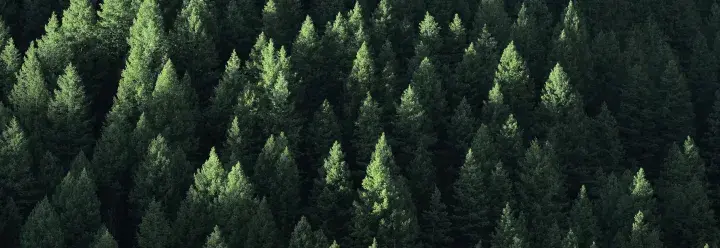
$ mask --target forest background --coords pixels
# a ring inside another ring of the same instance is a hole
[[[720,5],[712,0],[318,0],[2,0],[0,8],[0,247],[280,248],[397,247],[589,248],[718,247],[720,240],[716,213],[720,204]]]

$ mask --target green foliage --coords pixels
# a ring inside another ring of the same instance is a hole
[[[551,53],[552,60],[557,61],[566,71],[571,84],[579,93],[583,98],[583,102],[591,106],[596,106],[599,102],[596,87],[595,79],[591,77],[593,73],[592,57],[590,51],[590,42],[585,20],[581,14],[579,9],[573,1],[570,1],[566,8],[563,20],[560,26],[561,30],[558,36],[555,40]]]
[[[464,96],[472,103],[479,103],[486,99],[486,93],[490,90],[495,70],[497,69],[498,58],[498,43],[488,30],[486,25],[478,35],[477,39],[471,42],[469,46],[465,49],[462,57],[462,61],[458,64],[456,72],[457,78],[453,87],[451,88],[449,93],[453,102],[456,102]]]
[[[506,203],[502,211],[502,217],[500,218],[493,234],[493,240],[490,247],[497,248],[503,247],[522,248],[529,247],[527,239],[528,234],[525,226],[526,223],[522,213],[517,213],[512,210],[509,203]]]
[[[472,140],[474,128],[478,122],[473,114],[473,109],[464,96],[455,109],[450,122],[450,129],[447,131],[449,138],[450,145],[459,153],[466,151],[469,147]]]
[[[381,92],[382,88],[379,86],[375,77],[377,73],[376,73],[373,60],[369,50],[369,43],[363,42],[359,49],[353,62],[352,69],[344,87],[345,98],[344,111],[346,120],[348,120],[348,124],[352,124],[352,120],[355,120],[360,106],[363,99],[363,93],[368,92]]]
[[[592,70],[594,74],[592,77],[597,82],[604,82],[604,84],[595,84],[596,91],[600,91],[599,95],[602,100],[606,102],[610,110],[615,111],[619,110],[619,102],[614,100],[620,97],[621,93],[621,83],[622,75],[624,71],[623,64],[621,60],[621,49],[616,32],[606,32],[602,31],[597,34],[592,42],[591,49],[592,62],[593,66]],[[591,103],[588,107],[592,108],[600,102]]]
[[[225,8],[224,16],[218,17],[219,23],[219,43],[218,48],[221,54],[226,54],[230,51],[236,51],[243,56],[249,52],[253,44],[253,40],[260,31],[261,16],[260,9],[256,2],[251,0],[229,0],[225,6],[215,3],[216,8]]]
[[[313,119],[308,128],[309,130],[308,135],[306,139],[309,140],[309,151],[310,161],[321,161],[321,155],[330,150],[335,140],[340,140],[342,134],[340,125],[338,122],[338,118],[335,116],[334,109],[326,99],[315,113]],[[313,165],[317,164],[319,163],[315,162]]]
[[[599,231],[597,222],[598,222],[593,212],[593,206],[591,201],[588,197],[586,187],[583,185],[580,190],[580,192],[573,203],[570,213],[570,221],[571,229],[568,234],[567,238],[571,238],[569,244],[575,244],[570,246],[567,246],[565,240],[563,246],[566,247],[590,247],[591,243],[599,237]],[[576,230],[577,234],[571,230]]]
[[[302,216],[291,235],[289,246],[291,248],[323,248],[328,247],[328,243],[327,239],[321,230],[313,231],[310,224],[306,218]]]
[[[64,244],[74,247],[89,247],[97,230],[101,226],[100,213],[100,203],[96,195],[96,188],[94,183],[88,174],[87,169],[83,168],[77,175],[72,172],[67,174],[56,190],[52,200],[59,217],[60,224],[63,225],[64,234]]]
[[[512,28],[511,35],[512,39],[511,43],[514,43],[518,51],[527,61],[530,77],[538,84],[544,79],[551,66],[547,62],[547,55],[552,37],[552,18],[547,6],[540,0],[532,0],[530,1],[524,1],[519,11],[518,16]]]
[[[626,248],[631,248],[639,247],[637,248],[654,247],[663,247],[663,244],[660,240],[659,234],[658,230],[654,228],[645,222],[644,215],[642,211],[638,211],[634,218],[631,231],[627,236],[626,240],[621,244],[621,247]]]
[[[300,187],[300,180],[297,167],[293,156],[288,148],[288,139],[284,136],[284,132],[277,136],[271,135],[266,142],[264,147],[257,160],[254,171],[254,181],[260,195],[266,196],[270,207],[273,211],[278,228],[282,231],[290,230],[298,212]]]
[[[282,46],[289,46],[293,40],[296,31],[302,22],[303,13],[302,12],[300,0],[268,0],[265,5],[262,11],[262,16],[263,32],[276,41]]]
[[[454,185],[454,199],[456,203],[453,209],[453,228],[455,233],[456,241],[466,243],[474,243],[480,241],[484,235],[492,225],[488,217],[488,210],[487,206],[491,205],[491,199],[487,190],[489,186],[487,180],[487,171],[483,171],[484,166],[481,161],[477,160],[473,150],[469,149],[467,153],[465,161],[459,172],[459,176]]]
[[[293,44],[291,62],[296,76],[298,88],[296,94],[296,104],[304,114],[311,114],[305,111],[308,111],[326,96],[323,90],[325,86],[322,78],[323,72],[317,68],[322,66],[321,44],[318,32],[312,19],[308,15],[304,21],[296,38]]]
[[[169,247],[172,241],[170,233],[171,233],[170,225],[167,219],[164,208],[161,203],[154,200],[152,200],[149,204],[140,224],[137,236],[138,247],[145,248],[154,248]]]
[[[426,112],[429,119],[436,131],[442,130],[445,125],[445,113],[447,106],[445,91],[443,87],[443,80],[438,73],[435,66],[427,56],[420,63],[419,67],[415,71],[412,77],[410,84],[415,90],[415,94],[420,105]],[[430,139],[427,144],[431,144],[435,142]],[[405,98],[405,92],[402,97]],[[402,99],[401,101],[401,109],[402,107]],[[398,110],[399,114],[402,111]]]
[[[530,74],[526,62],[516,49],[514,41],[511,41],[503,52],[499,63],[495,73],[494,83],[500,87],[504,100],[511,110],[516,116],[521,127],[526,128],[529,126],[529,116],[534,97],[534,91],[535,87],[530,78]]]
[[[311,217],[314,223],[320,223],[321,230],[326,233],[330,237],[338,237],[349,230],[349,223],[351,215],[351,209],[353,197],[353,186],[350,171],[347,164],[345,162],[345,158],[339,142],[335,141],[326,158],[322,166],[318,171],[318,177],[315,181],[313,196],[315,211]]]
[[[88,152],[92,142],[91,129],[91,125],[89,117],[89,105],[79,76],[74,66],[70,63],[66,68],[64,73],[58,80],[58,89],[55,90],[53,99],[49,103],[47,114],[49,123],[48,134],[48,149],[61,161],[70,161],[80,152]]]
[[[120,57],[126,54],[129,48],[129,44],[125,39],[128,35],[134,19],[138,6],[133,6],[136,1],[128,0],[104,0],[100,9],[97,13],[98,17],[97,25],[98,29],[98,39],[103,51],[107,57],[115,61],[120,60]]]
[[[359,110],[358,117],[355,123],[354,134],[352,143],[355,150],[355,158],[356,156],[355,166],[359,171],[355,171],[352,173],[358,177],[355,178],[363,178],[364,171],[369,163],[374,146],[378,138],[383,131],[383,124],[381,118],[382,110],[378,104],[368,92]]]
[[[236,163],[231,169],[227,176],[227,183],[218,199],[218,209],[216,210],[220,227],[224,234],[226,242],[230,247],[239,246],[245,242],[245,238],[249,230],[247,224],[252,218],[252,213],[251,208],[255,206],[255,202],[253,197],[255,193],[254,188],[249,178],[243,170],[240,163]]]
[[[452,242],[452,238],[448,235],[450,235],[451,224],[446,207],[441,198],[440,190],[435,186],[429,202],[429,208],[423,212],[421,216],[421,224],[420,224],[422,231],[421,241],[425,247],[448,247]]]
[[[504,2],[499,0],[483,0],[478,2],[478,6],[476,10],[474,8],[475,13],[473,26],[475,30],[474,31],[472,37],[482,37],[482,33],[491,33],[497,40],[498,47],[504,47],[509,41],[511,32],[511,20],[505,9]],[[483,30],[487,28],[487,32]]]
[[[41,247],[58,248],[65,247],[66,243],[63,235],[64,233],[63,224],[47,198],[46,197],[38,203],[27,218],[24,225],[22,227],[20,237],[20,247],[25,248]]]
[[[251,220],[248,224],[248,234],[244,247],[250,247],[269,248],[276,247],[277,243],[278,230],[273,220],[273,216],[267,204],[267,202],[263,197],[258,206],[254,208],[254,212]]]
[[[236,50],[233,50],[225,66],[225,69],[219,83],[214,89],[214,94],[210,99],[209,110],[204,114],[208,120],[207,127],[212,130],[210,133],[213,142],[219,142],[222,138],[223,131],[228,129],[228,125],[231,120],[232,110],[238,103],[238,97],[248,84],[247,79],[242,67],[243,63],[239,57]]]
[[[117,242],[115,240],[108,230],[104,225],[102,225],[95,234],[93,244],[89,247],[94,248],[117,248],[118,246]]]
[[[12,38],[9,38],[5,45],[0,54],[0,89],[3,94],[3,99],[5,100],[11,91],[14,84],[16,83],[16,79],[15,75],[21,67],[21,55],[17,48],[16,49],[15,43]]]
[[[442,50],[443,44],[442,38],[440,35],[440,28],[439,24],[429,12],[425,12],[424,18],[419,25],[419,33],[417,41],[415,45],[415,55],[409,64],[408,71],[416,71],[425,58],[429,58],[434,61],[438,59]]]
[[[21,216],[25,216],[31,209],[36,200],[32,192],[35,186],[34,178],[31,171],[32,165],[32,158],[28,141],[17,120],[13,117],[8,124],[5,125],[2,132],[2,137],[0,140],[0,157],[2,173],[0,173],[2,176],[0,180],[4,193],[13,198],[15,203]]]
[[[227,246],[223,240],[222,234],[218,226],[215,226],[213,231],[208,238],[204,246],[204,248],[226,248]]]

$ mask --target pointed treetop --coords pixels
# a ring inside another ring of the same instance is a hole
[[[554,112],[567,107],[574,106],[577,104],[577,98],[573,91],[572,87],[569,82],[569,78],[560,64],[561,63],[556,63],[555,67],[552,70],[543,90],[543,95],[540,97],[545,107]]]
[[[195,173],[193,190],[194,188],[196,194],[200,194],[199,197],[206,199],[211,199],[216,196],[221,192],[222,192],[225,184],[224,179],[226,178],[225,171],[218,157],[214,147],[210,151],[209,157],[199,170]]]
[[[69,8],[63,11],[62,20],[62,29],[65,34],[80,36],[90,35],[91,30],[96,20],[95,11],[91,5],[91,2],[86,0],[70,0]]]
[[[307,15],[301,26],[300,32],[298,34],[293,47],[300,46],[308,46],[313,45],[318,39],[318,35],[315,26],[311,17]]]
[[[222,234],[221,231],[217,225],[215,225],[213,229],[213,231],[208,237],[206,242],[204,246],[204,248],[227,248],[227,246],[223,240]]]
[[[562,241],[562,248],[578,248],[578,242],[577,237],[573,231],[572,229],[569,229],[567,234]]]
[[[91,248],[117,248],[118,244],[110,233],[105,225],[102,225],[100,229],[96,232],[95,239],[92,245],[91,244]]]
[[[426,12],[423,21],[419,24],[420,38],[421,40],[428,39],[433,39],[438,37],[439,36],[440,28],[439,24],[438,24],[433,16],[428,12]]]
[[[156,96],[158,94],[171,94],[175,92],[172,92],[175,87],[175,85],[179,83],[175,68],[171,60],[168,59],[164,65],[160,74],[157,79],[153,93],[153,96]]]
[[[230,197],[236,199],[252,199],[254,196],[254,188],[248,176],[244,172],[240,162],[237,162],[232,168],[228,175],[227,174],[226,184],[224,188],[224,197]]]
[[[636,174],[633,179],[632,185],[631,192],[633,196],[638,196],[643,197],[648,196],[652,196],[654,191],[649,181],[646,179],[644,169],[640,168]]]

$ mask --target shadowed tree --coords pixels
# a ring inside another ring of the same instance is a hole
[[[53,208],[46,196],[45,198],[38,203],[27,218],[21,229],[20,240],[20,247],[26,248],[37,247],[41,247],[58,248],[65,247],[66,243],[63,237],[64,231],[63,226],[56,212]]]
[[[63,227],[64,233],[64,243],[72,247],[88,247],[93,240],[94,234],[101,225],[100,212],[100,203],[96,195],[96,188],[94,183],[88,174],[87,169],[83,168],[79,171],[71,172],[67,174],[56,190],[53,196],[53,204],[58,212],[60,222]]]

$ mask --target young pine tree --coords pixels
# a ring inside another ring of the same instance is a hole
[[[349,230],[352,201],[354,195],[352,191],[353,187],[350,171],[344,159],[344,155],[339,142],[335,141],[318,173],[319,177],[315,181],[314,193],[313,196],[315,213],[311,216],[311,220],[315,223],[320,223],[321,230],[331,238],[338,238]]]
[[[451,223],[446,207],[441,198],[440,190],[435,186],[429,202],[429,207],[422,214],[420,218],[420,224],[422,231],[421,241],[425,247],[447,247],[451,245],[453,240],[450,235]]]
[[[100,203],[96,195],[96,188],[94,182],[88,174],[87,169],[83,168],[77,175],[72,172],[68,173],[59,186],[53,196],[53,204],[58,213],[60,223],[63,225],[65,244],[75,247],[85,247],[89,246],[93,239],[94,234],[101,225],[100,212]]]
[[[231,169],[227,176],[227,183],[218,199],[218,207],[217,211],[220,228],[224,234],[226,242],[229,247],[243,246],[248,230],[248,224],[252,217],[252,208],[256,203],[254,198],[255,192],[254,188],[250,181],[250,179],[243,170],[240,163],[236,163]]]
[[[94,248],[117,248],[118,246],[117,242],[114,238],[109,232],[107,228],[103,225],[99,228],[94,237],[94,241],[93,242],[89,247]]]
[[[515,44],[512,40],[503,52],[499,63],[495,73],[494,83],[500,88],[505,102],[516,116],[521,127],[526,130],[530,125],[529,120],[530,111],[533,105],[534,93],[535,88],[534,84],[531,80],[529,71],[524,59],[516,49]]]
[[[20,247],[54,247],[56,248],[65,247],[64,230],[58,215],[46,197],[38,203],[27,218],[21,229],[20,240]]]
[[[143,248],[157,248],[170,246],[172,242],[170,225],[165,213],[166,212],[162,204],[154,200],[152,200],[148,205],[147,209],[138,228],[137,239],[138,247]]]
[[[292,232],[288,248],[324,248],[328,247],[328,243],[327,239],[321,230],[313,231],[311,226],[307,219],[303,216],[302,216]]]
[[[203,247],[206,248],[227,248],[227,246],[223,240],[223,235],[218,226],[215,226],[212,233],[209,235],[205,244]]]

